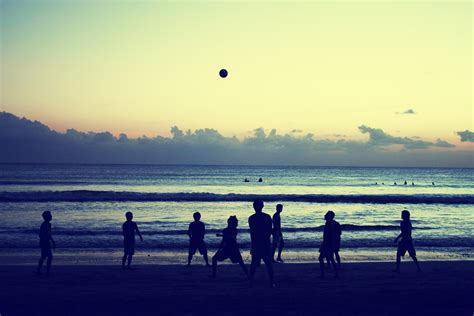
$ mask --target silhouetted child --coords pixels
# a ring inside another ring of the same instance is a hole
[[[43,265],[44,260],[47,259],[46,268],[46,274],[49,275],[52,261],[53,257],[52,248],[55,249],[55,243],[52,237],[52,232],[51,225],[52,215],[50,211],[44,211],[42,214],[44,221],[41,225],[39,235],[41,252],[41,256],[38,263],[37,272],[39,274],[41,274],[41,270]]]
[[[270,238],[272,234],[272,218],[267,214],[262,212],[264,205],[263,200],[255,200],[253,203],[253,207],[255,211],[255,214],[251,215],[248,220],[250,229],[251,241],[251,255],[252,257],[249,278],[251,285],[252,285],[256,268],[260,263],[262,259],[265,263],[270,280],[270,286],[275,288],[274,280],[272,250]]]
[[[217,233],[217,236],[222,236],[222,241],[218,250],[212,259],[212,264],[213,272],[212,277],[215,278],[216,276],[217,262],[227,260],[225,259],[230,259],[232,263],[239,263],[239,264],[246,275],[248,275],[247,269],[244,263],[237,243],[238,225],[238,220],[236,216],[230,216],[227,222],[228,226],[223,230],[222,235]]]
[[[127,268],[130,269],[131,264],[133,256],[135,252],[135,231],[139,235],[141,242],[143,239],[141,234],[136,223],[137,222],[132,221],[133,217],[133,212],[126,212],[125,216],[127,220],[122,225],[124,241],[124,255],[122,259],[122,269],[125,269],[125,262],[127,262]]]
[[[418,261],[416,257],[416,252],[413,244],[412,235],[411,237],[412,228],[409,211],[403,210],[401,214],[402,220],[400,224],[401,229],[401,233],[397,236],[394,242],[398,244],[396,264],[396,268],[395,272],[400,272],[400,265],[401,257],[404,256],[407,251],[412,259],[416,265],[418,272],[421,272]],[[400,242],[397,241],[401,238]]]
[[[283,262],[281,255],[284,245],[284,241],[282,233],[281,224],[281,217],[280,215],[283,210],[283,205],[281,204],[277,204],[276,207],[276,211],[272,218],[273,224],[273,229],[272,236],[273,234],[272,247],[272,258],[274,258],[275,253],[277,248],[278,249],[278,253],[276,261],[279,262]]]
[[[336,247],[337,238],[336,240],[337,230],[335,223],[334,225],[334,221],[335,213],[332,211],[328,211],[325,215],[326,222],[324,228],[323,237],[323,241],[321,246],[319,250],[320,254],[319,258],[320,266],[321,277],[324,277],[324,259],[325,259],[332,264],[335,272],[335,277],[338,277],[338,270],[336,264],[334,260],[334,251]]]
[[[193,214],[194,222],[190,223],[188,230],[188,234],[190,238],[189,252],[188,257],[188,261],[187,265],[190,266],[192,258],[196,252],[197,249],[199,252],[203,257],[207,266],[210,266],[208,260],[207,247],[204,241],[204,237],[206,232],[204,223],[200,221],[201,215],[198,211]]]

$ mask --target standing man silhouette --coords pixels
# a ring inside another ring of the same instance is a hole
[[[272,234],[272,219],[269,214],[263,213],[264,204],[262,200],[255,200],[253,203],[253,207],[255,211],[255,214],[251,215],[248,220],[250,229],[251,241],[251,253],[252,257],[251,262],[249,279],[251,285],[253,284],[254,276],[256,268],[260,263],[262,259],[266,266],[270,281],[270,286],[275,288],[274,280],[274,276],[272,262],[273,260],[271,243],[270,239]]]
[[[206,243],[205,243],[204,239],[206,232],[204,223],[200,221],[201,215],[198,211],[193,214],[194,221],[190,223],[188,230],[188,235],[190,239],[190,242],[188,256],[188,261],[187,266],[190,266],[193,257],[197,250],[199,250],[199,252],[203,257],[205,261],[207,267],[211,267],[208,261],[208,256]]]
[[[337,229],[334,221],[335,213],[330,210],[325,214],[324,218],[326,222],[324,226],[323,241],[319,250],[320,254],[319,258],[320,266],[320,273],[321,273],[320,277],[323,278],[325,274],[324,263],[325,257],[327,261],[332,264],[335,272],[335,277],[338,277],[338,270],[334,258],[334,252],[336,241]]]
[[[276,251],[278,248],[278,253],[276,261],[279,262],[284,262],[281,257],[281,255],[284,245],[284,241],[282,233],[281,224],[281,217],[280,215],[283,210],[283,205],[281,204],[277,204],[276,207],[276,211],[272,218],[273,222],[273,234],[272,255],[272,259],[273,259]]]
[[[44,221],[41,225],[39,235],[40,240],[41,256],[38,263],[37,270],[37,274],[41,274],[41,270],[45,259],[47,260],[46,265],[46,274],[49,275],[50,273],[51,264],[53,259],[53,254],[51,249],[55,247],[55,242],[52,237],[51,225],[52,215],[50,211],[44,211],[42,214]]]
[[[403,210],[401,214],[402,220],[400,224],[401,232],[394,241],[394,243],[398,243],[397,253],[396,258],[396,267],[395,272],[400,272],[400,265],[401,257],[405,255],[407,251],[415,264],[418,272],[422,272],[418,262],[416,255],[416,251],[413,245],[412,232],[412,226],[410,218],[410,212],[407,210]],[[401,239],[399,243],[400,237]]]

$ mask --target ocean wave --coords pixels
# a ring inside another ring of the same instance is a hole
[[[409,204],[474,204],[474,195],[463,195],[441,194],[437,195],[425,194],[402,195],[398,194],[378,195],[343,195],[321,194],[241,194],[187,193],[183,192],[175,193],[155,193],[133,192],[105,191],[75,190],[73,191],[32,191],[14,192],[6,191],[0,192],[0,202],[109,202],[131,201],[140,202],[165,201],[216,202],[241,202],[245,201],[250,202],[256,199],[260,199],[270,202],[286,201],[316,203],[363,203],[386,204],[392,203]]]
[[[119,248],[123,247],[123,242],[121,237],[117,236],[105,239],[96,237],[88,238],[83,237],[79,238],[69,238],[58,236],[55,239],[59,252],[61,248]],[[428,248],[442,248],[447,249],[457,247],[471,248],[471,251],[474,250],[474,239],[467,237],[455,237],[450,238],[416,238],[414,241],[415,248],[423,247]],[[396,250],[397,245],[393,243],[393,238],[359,238],[345,239],[343,238],[341,244],[341,251],[348,249],[366,248],[370,249],[375,248],[388,248]],[[137,241],[136,245],[138,249],[183,249],[184,252],[189,246],[189,242],[187,238],[175,238],[171,239],[163,238],[154,239],[149,236],[144,235],[145,241]],[[285,249],[315,249],[316,252],[321,244],[321,236],[310,240],[297,240],[285,239]],[[0,249],[9,248],[34,248],[39,246],[36,237],[28,240],[10,239],[3,241]],[[219,248],[220,238],[212,238],[206,237],[207,246],[211,249]],[[251,247],[249,238],[243,238],[239,237],[239,248],[247,250]]]
[[[54,231],[54,235],[75,236],[89,236],[112,235],[110,236],[122,235],[121,229],[112,230],[108,229],[89,230],[69,229],[60,229],[56,228]],[[342,224],[340,230],[349,232],[354,231],[396,231],[400,230],[399,225],[364,225]],[[187,235],[188,231],[183,229],[181,230],[155,230],[141,229],[142,234],[150,236],[158,235]],[[291,227],[282,229],[284,233],[316,232],[322,232],[324,227],[322,224],[321,226],[307,227]],[[0,229],[0,234],[8,234],[12,233],[19,234],[37,234],[39,229],[14,229],[10,228],[8,229]],[[223,229],[207,229],[206,234],[214,234],[221,233]],[[414,230],[431,230],[431,227],[415,227]],[[249,233],[249,229],[239,229],[239,233]],[[138,225],[142,226],[147,223],[141,223]]]

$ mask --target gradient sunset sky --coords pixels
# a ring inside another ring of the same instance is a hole
[[[125,133],[132,137],[170,135],[170,127],[176,125],[183,129],[214,128],[226,136],[245,137],[255,128],[276,129],[283,133],[299,130],[324,138],[343,137],[351,139],[365,139],[358,129],[361,124],[382,129],[389,134],[404,137],[419,137],[431,141],[440,138],[456,145],[458,149],[473,148],[472,143],[459,141],[456,131],[473,130],[472,33],[473,7],[471,1],[325,2],[316,1],[301,3],[264,1],[259,3],[243,2],[80,1],[8,1],[1,1],[1,110],[40,121],[59,131],[73,128],[83,131],[110,131],[114,134]],[[217,75],[221,67],[229,70],[229,76],[223,80]]]

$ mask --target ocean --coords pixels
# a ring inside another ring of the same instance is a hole
[[[227,217],[235,214],[239,220],[239,242],[244,253],[244,259],[248,258],[249,245],[248,218],[253,213],[252,200],[261,197],[265,203],[264,211],[272,215],[278,202],[283,204],[282,224],[286,247],[282,257],[291,262],[308,262],[316,260],[322,237],[323,216],[329,210],[333,210],[342,226],[341,257],[347,261],[386,261],[394,259],[396,246],[393,241],[399,232],[400,212],[405,209],[411,212],[414,242],[420,260],[474,260],[474,169],[422,168],[389,168],[254,166],[105,165],[0,164],[0,253],[12,259],[30,257],[38,252],[38,232],[43,211],[48,210],[53,213],[52,228],[57,245],[56,256],[67,262],[97,262],[119,258],[122,245],[121,225],[125,220],[124,213],[131,210],[144,238],[143,242],[137,241],[137,256],[145,263],[184,263],[188,244],[186,232],[194,212],[199,211],[207,229],[206,241],[212,256],[221,239],[215,235],[226,227]]]

